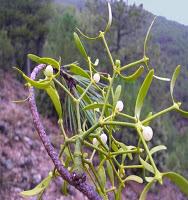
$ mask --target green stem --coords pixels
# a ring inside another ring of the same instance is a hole
[[[96,147],[98,146],[93,145],[86,141],[84,141],[84,144],[100,152],[106,156],[108,156],[108,153],[104,151],[100,148]]]
[[[115,152],[111,153],[111,155],[118,155],[130,153],[135,153],[139,152],[138,149],[134,149],[136,150],[129,150],[125,151]]]
[[[77,121],[78,129],[78,133],[79,135],[82,131],[81,123],[80,114],[80,104],[79,106],[80,101],[78,99],[76,102],[76,107]]]
[[[112,161],[110,159],[109,161],[117,177],[122,185],[124,186],[124,184],[121,178],[116,170],[116,169]]]
[[[88,58],[88,62],[90,74],[91,80],[92,78],[92,71],[91,60],[89,56]]]
[[[109,85],[107,93],[104,101],[104,105],[101,113],[100,119],[102,119],[105,111],[106,106],[110,93],[114,80],[116,74],[114,70],[114,72],[113,75],[110,81],[110,85]]]
[[[94,149],[91,156],[89,160],[90,160],[91,163],[92,161],[96,151],[96,149]]]
[[[91,163],[90,165],[89,165],[93,173],[98,184],[100,188],[100,189],[104,195],[106,195],[105,192],[104,188],[102,187],[101,182],[98,177],[97,173],[96,173],[95,169]]]
[[[175,104],[171,106],[170,107],[163,110],[149,117],[142,121],[140,122],[143,124],[148,122],[162,115],[175,109],[176,109],[176,105]]]
[[[127,165],[129,166],[124,166],[121,168],[126,169],[132,169],[139,168],[143,168],[143,165]]]
[[[91,133],[99,127],[99,123],[97,123],[95,124],[85,132],[84,131],[81,137],[84,139],[85,138]]]
[[[82,155],[81,150],[81,142],[80,138],[78,138],[75,145],[74,158],[74,170],[79,174],[83,173],[82,156],[81,158]]]
[[[108,122],[103,122],[102,121],[101,126],[106,125],[114,125],[125,126],[135,128],[135,124],[133,123],[124,122],[116,121],[106,121]]]
[[[145,140],[144,139],[140,129],[140,128],[139,124],[137,127],[137,131],[140,137],[144,147],[150,160],[152,166],[155,172],[156,175],[158,172],[158,170],[152,157],[148,147]]]
[[[124,113],[118,112],[120,113],[116,113],[119,115],[132,120],[136,121],[136,118]]]
[[[64,129],[63,122],[63,120],[61,119],[59,119],[58,122],[59,125],[64,138],[65,141],[67,138],[68,138]]]
[[[119,70],[122,71],[129,68],[139,64],[145,63],[145,60],[147,59],[143,58],[139,60],[126,65],[120,68]]]
[[[62,84],[55,78],[52,79],[55,81],[62,89],[63,87],[63,90],[74,100],[72,101],[76,101],[76,99],[66,87]]]
[[[93,177],[89,170],[88,170],[86,166],[85,167],[85,171],[86,169],[87,173],[89,176],[91,180],[95,186],[97,188],[98,188],[98,184],[97,186],[96,182]],[[89,166],[91,163],[86,162]],[[83,161],[85,162],[85,160]]]
[[[79,98],[78,101],[80,101],[88,91],[92,84],[92,83],[91,81],[85,90]]]
[[[100,36],[102,39],[104,44],[107,51],[107,53],[109,57],[111,63],[114,69],[115,66],[112,56],[106,41],[104,34],[104,32],[100,32]]]

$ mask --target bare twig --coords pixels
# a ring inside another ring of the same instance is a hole
[[[59,159],[58,155],[51,143],[47,135],[40,119],[35,100],[34,89],[33,87],[29,87],[29,92],[31,95],[28,100],[30,106],[31,112],[34,122],[35,127],[39,135],[46,150],[48,154],[52,160],[55,166],[55,167],[64,180],[66,180],[69,184],[73,186],[81,192],[90,199],[93,200],[100,200],[102,199],[95,190],[92,186],[86,183],[86,176],[84,173],[81,177],[79,173],[79,177],[76,173],[71,173],[64,167]],[[42,64],[35,67],[31,74],[31,79],[35,79],[37,74],[46,66]]]

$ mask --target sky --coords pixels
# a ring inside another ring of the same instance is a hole
[[[151,12],[156,15],[163,16],[170,20],[176,21],[182,24],[187,25],[188,25],[188,0],[125,0],[128,1],[128,4],[136,3],[136,5],[143,4],[144,8],[145,9]]]

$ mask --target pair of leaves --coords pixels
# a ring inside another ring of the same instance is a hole
[[[53,76],[56,77],[60,74],[60,65],[61,63],[56,61],[55,59],[50,58],[46,57],[42,57],[42,58],[33,54],[28,54],[28,58],[37,63],[42,64],[46,64],[50,65],[59,71]]]
[[[36,187],[31,190],[21,192],[20,194],[24,197],[29,197],[37,195],[43,192],[49,185],[52,179],[52,176],[50,175],[48,175],[44,180],[39,183]]]
[[[28,58],[35,62],[40,63],[47,64],[52,66],[58,70],[60,69],[60,63],[56,61],[56,60],[51,58],[45,57],[42,58],[33,54],[28,54]]]
[[[185,178],[178,174],[173,172],[166,172],[161,174],[163,178],[164,177],[169,178],[172,182],[178,186],[181,191],[187,195],[188,195],[188,182]],[[149,190],[152,186],[155,181],[156,183],[156,181],[154,178],[152,181],[147,184],[142,192],[140,197],[139,200],[145,200],[148,192]]]
[[[42,63],[51,65],[59,71],[51,78],[49,79],[37,81],[33,80],[29,77],[23,72],[19,69],[15,67],[13,68],[15,69],[19,72],[28,83],[34,87],[38,88],[39,89],[43,89],[47,88],[50,84],[52,80],[53,77],[55,77],[60,73],[60,64],[55,60],[51,58],[44,57],[44,58],[39,57],[33,54],[28,54],[28,58],[29,58],[34,61],[38,63]]]
[[[62,118],[62,109],[60,101],[59,95],[52,80],[52,78],[50,79],[39,81],[35,81],[30,78],[23,73],[20,69],[16,68],[15,68],[20,74],[21,72],[21,74],[26,81],[32,86],[39,89],[44,89],[47,93],[51,99],[56,110],[60,119]]]
[[[45,80],[39,81],[35,81],[30,78],[23,72],[18,68],[14,67],[14,69],[16,69],[23,77],[30,85],[34,87],[39,89],[43,89],[47,88],[50,84],[52,80],[52,79]]]

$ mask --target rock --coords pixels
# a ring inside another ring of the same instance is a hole
[[[6,169],[11,170],[14,166],[14,165],[11,159],[7,159],[6,157],[2,156],[0,162]]]
[[[37,184],[41,182],[42,179],[41,174],[35,174],[33,177],[33,184]]]

